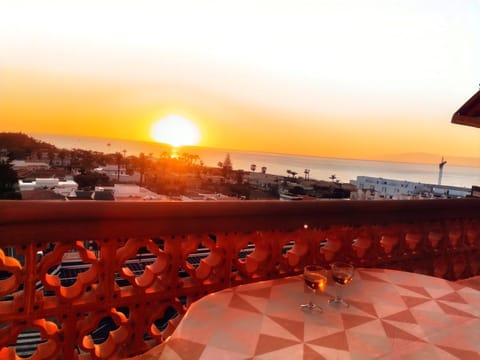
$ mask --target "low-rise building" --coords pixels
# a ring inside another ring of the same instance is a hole
[[[472,191],[471,195],[472,197],[476,197],[480,198],[480,186],[472,186]]]
[[[284,177],[282,176],[274,175],[261,172],[262,173],[250,172],[251,173],[246,173],[245,178],[251,186],[261,189],[267,189],[273,185],[277,185],[283,182]]]
[[[358,176],[356,180],[351,182],[357,187],[357,192],[352,192],[351,199],[365,200],[376,199],[397,199],[428,198],[441,197],[448,198],[462,198],[471,195],[471,189],[460,187],[443,185],[439,185],[408,181],[404,180],[388,179],[380,177]]]
[[[115,200],[160,200],[164,199],[164,197],[143,187],[137,185],[131,184],[115,184],[114,186],[108,187],[95,187],[95,197],[100,197],[102,192],[108,192],[112,194]]]
[[[34,161],[18,160],[14,160],[12,161],[11,162],[12,168],[17,171],[17,170],[24,169],[28,169],[32,170],[37,169],[48,169],[51,167],[48,163],[40,161]]]
[[[128,174],[125,166],[111,165],[111,164],[103,167],[95,168],[94,171],[108,176],[110,180],[119,182],[124,183],[140,183],[140,175],[137,171],[132,174]]]
[[[461,187],[447,186],[440,185],[436,185],[432,187],[432,189],[433,195],[437,197],[452,198],[462,198],[470,196],[472,193],[472,189],[465,188]]]
[[[61,195],[66,197],[78,189],[78,184],[72,180],[68,180],[62,181],[57,178],[37,178],[34,180],[19,180],[19,188],[21,192],[30,190],[41,189],[50,190],[57,194]]]

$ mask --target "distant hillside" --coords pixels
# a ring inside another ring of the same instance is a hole
[[[59,151],[55,146],[45,142],[41,141],[22,133],[14,133],[2,132],[0,135],[0,150],[7,149],[8,153],[15,159],[24,159],[34,153],[41,151]]]

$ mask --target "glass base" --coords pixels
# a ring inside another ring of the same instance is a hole
[[[343,306],[344,307],[349,307],[349,305],[343,298],[339,297],[335,297],[330,299],[329,298],[328,302],[330,305],[339,307]]]
[[[311,302],[310,302],[306,304],[301,304],[300,307],[303,311],[314,312],[312,311],[323,312],[323,309],[319,306]]]

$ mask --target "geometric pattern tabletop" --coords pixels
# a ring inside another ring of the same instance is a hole
[[[207,359],[362,359],[480,359],[480,291],[464,285],[442,279],[419,274],[383,269],[356,269],[353,281],[343,288],[343,295],[350,307],[336,307],[328,305],[328,299],[335,294],[336,289],[330,277],[325,292],[316,294],[316,303],[323,307],[323,312],[301,311],[299,304],[307,302],[310,296],[309,289],[304,288],[303,275],[247,284],[208,295],[191,305],[178,327],[167,341],[138,358],[145,359],[191,360]]]

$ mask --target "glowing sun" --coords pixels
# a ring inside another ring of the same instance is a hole
[[[186,118],[179,115],[172,114],[155,122],[151,129],[151,136],[155,141],[169,144],[175,147],[178,147],[186,145],[197,145],[200,139],[200,132],[197,126],[193,122]]]

